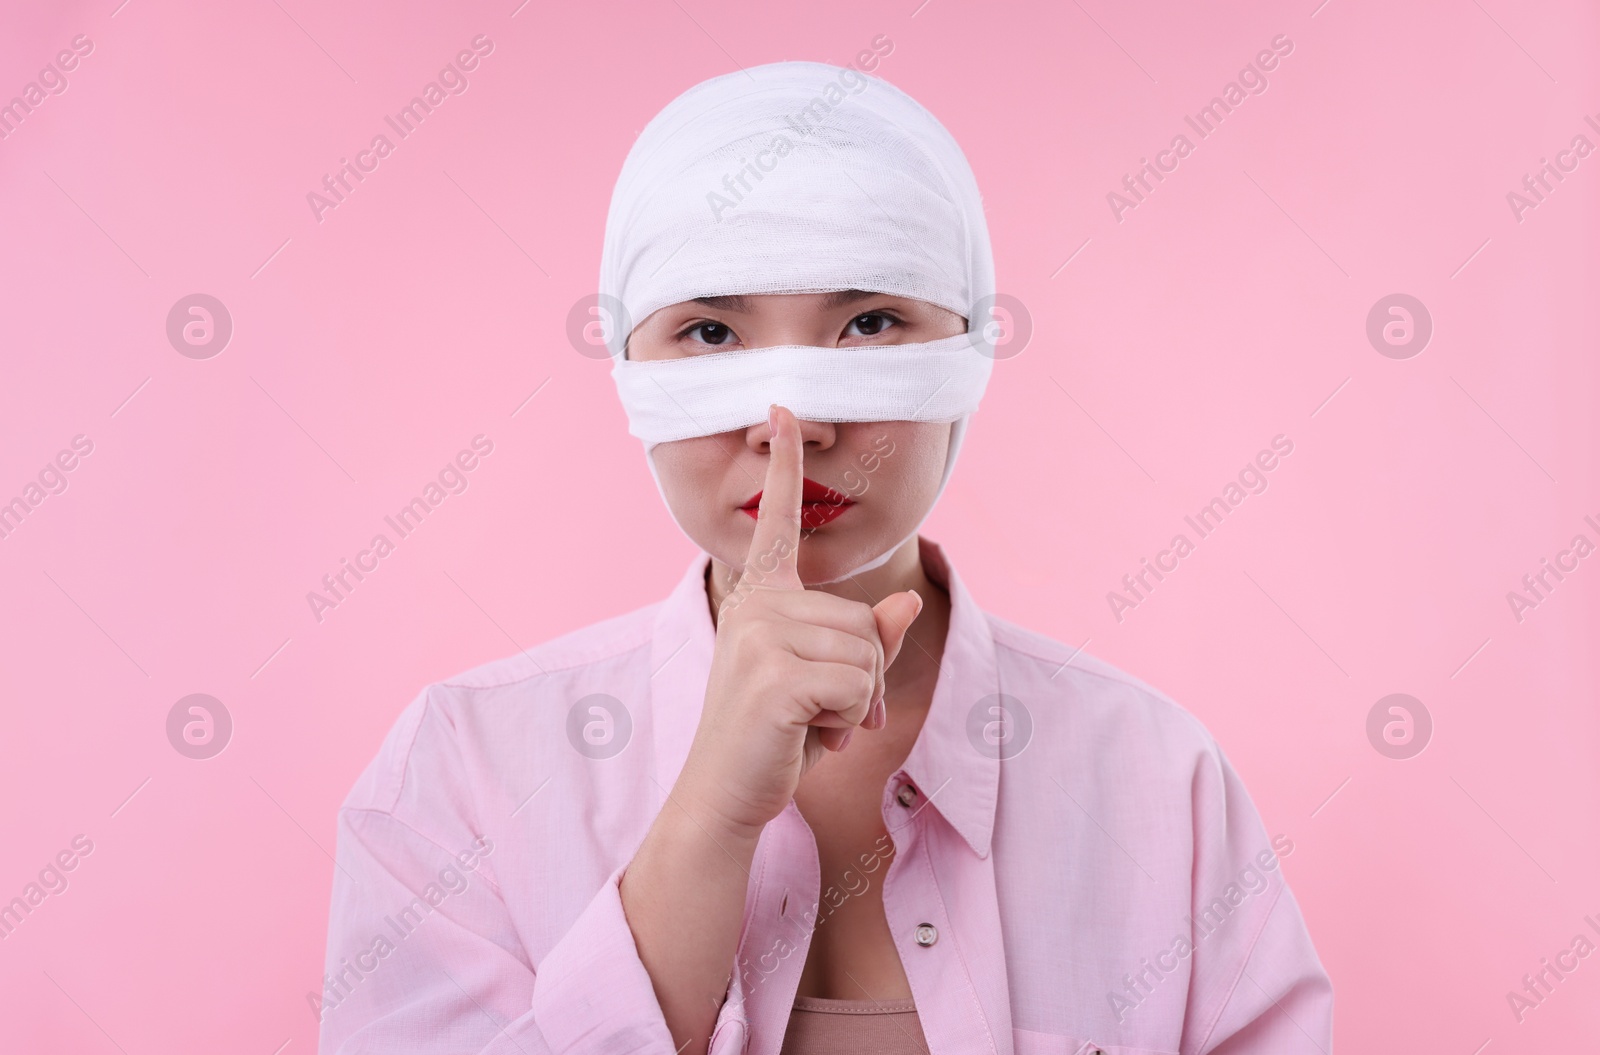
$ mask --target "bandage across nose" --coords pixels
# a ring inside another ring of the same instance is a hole
[[[629,432],[650,447],[661,443],[728,432],[766,421],[769,403],[782,404],[803,420],[835,422],[890,421],[954,422],[976,411],[991,373],[992,359],[975,346],[975,334],[964,333],[934,341],[908,344],[826,347],[792,345],[702,354],[673,359],[638,361],[615,358],[612,374],[629,421]]]

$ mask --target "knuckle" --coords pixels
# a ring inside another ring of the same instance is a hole
[[[877,620],[872,608],[864,602],[855,602],[855,609],[852,614],[854,624],[858,632],[871,641],[877,641]]]

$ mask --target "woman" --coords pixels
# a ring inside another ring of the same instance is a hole
[[[941,548],[917,532],[941,493],[993,365],[987,314],[995,293],[987,230],[973,175],[954,140],[925,109],[884,81],[814,63],[785,62],[719,77],[685,92],[650,123],[628,154],[608,217],[600,286],[617,389],[669,511],[700,551],[669,598],[427,688],[404,713],[342,807],[324,993],[312,996],[324,1052],[778,1052],[1329,1053],[1332,989],[1278,865],[1293,843],[1268,836],[1239,778],[1203,726],[1172,701],[1111,667],[979,610]]]

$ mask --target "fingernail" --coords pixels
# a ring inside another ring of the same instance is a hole
[[[847,746],[853,736],[855,729],[852,727],[840,741],[838,746],[837,751],[843,751]]]
[[[882,729],[886,724],[886,700],[881,696],[874,702],[871,713],[871,728],[875,730]]]
[[[910,592],[916,597],[917,603],[916,613],[919,615],[924,606],[924,602],[919,593],[913,589]]]
[[[776,403],[769,403],[768,417],[769,433],[776,433],[777,429],[775,418]]]

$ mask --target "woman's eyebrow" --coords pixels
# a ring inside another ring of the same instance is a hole
[[[702,304],[716,309],[730,311],[737,313],[749,313],[751,309],[747,296],[742,295],[726,295],[722,296],[710,296],[694,298],[693,302]]]
[[[703,304],[712,308],[745,314],[751,313],[752,308],[747,295],[723,295],[692,298],[693,302]],[[831,310],[847,304],[881,295],[875,292],[856,289],[829,292],[823,301],[822,310]]]
[[[881,295],[874,292],[854,289],[833,292],[827,294],[822,306],[824,310],[829,310],[861,300]]]

